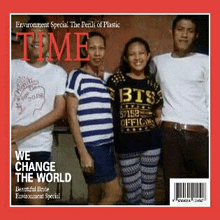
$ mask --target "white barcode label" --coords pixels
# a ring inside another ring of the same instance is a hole
[[[173,206],[210,206],[210,183],[209,179],[186,179],[182,178],[184,179],[171,179],[170,182],[170,205]]]

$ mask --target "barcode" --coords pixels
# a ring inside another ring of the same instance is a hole
[[[179,183],[174,183],[174,201],[176,201],[180,199],[188,199],[192,200],[197,199],[203,199],[203,201],[206,201],[207,197],[207,191],[206,193],[207,188],[207,184],[205,183],[183,183],[177,182]]]
[[[193,206],[197,207],[202,206],[206,206],[210,207],[210,179],[206,178],[189,178],[191,179],[185,178],[171,178],[170,181],[170,205],[173,206]]]

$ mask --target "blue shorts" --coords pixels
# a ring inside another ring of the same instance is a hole
[[[114,146],[112,143],[110,144],[92,147],[90,146],[86,146],[87,149],[94,161],[95,173],[91,174],[84,173],[83,172],[86,183],[98,183],[107,182],[112,180],[116,178],[117,174],[115,168],[116,162],[114,150]]]
[[[35,164],[37,162],[42,162],[42,163],[46,162],[50,162],[51,157],[51,153],[50,152],[42,151],[40,152],[30,152],[30,160],[20,160],[20,162],[24,162],[30,164],[30,163]],[[25,170],[24,171],[20,171],[18,172],[25,173],[31,173],[33,174],[33,178],[37,178],[37,173],[48,173],[48,171],[37,171],[29,170],[31,171]]]

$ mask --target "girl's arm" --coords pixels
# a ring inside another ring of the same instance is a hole
[[[73,94],[67,93],[67,114],[70,127],[71,131],[71,133],[75,141],[80,157],[80,161],[83,172],[89,173],[93,173],[94,171],[94,163],[92,158],[88,152],[84,144],[80,130],[80,129],[77,117],[78,101],[78,100]]]
[[[12,133],[11,135],[12,143],[16,142],[36,132],[49,126],[53,124],[59,119],[63,116],[65,115],[65,106],[66,108],[65,100],[64,96],[60,95],[57,95],[55,99],[54,109],[50,112],[36,121],[28,125],[24,126],[16,125],[18,126],[13,126],[11,131]]]

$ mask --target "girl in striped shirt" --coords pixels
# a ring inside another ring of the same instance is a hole
[[[110,96],[106,88],[103,80],[99,76],[100,69],[102,68],[106,46],[106,42],[104,36],[97,32],[89,32],[89,39],[84,38],[82,44],[88,43],[88,51],[82,51],[82,57],[90,57],[89,61],[81,63],[81,68],[74,70],[69,74],[66,91],[67,93],[67,109],[69,122],[72,134],[76,144],[81,166],[86,182],[88,185],[88,194],[89,204],[99,204],[106,205],[115,204],[120,199],[121,191],[118,178],[115,171],[115,163],[113,139],[113,128]]]

